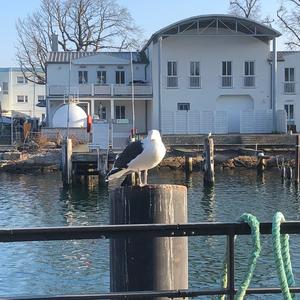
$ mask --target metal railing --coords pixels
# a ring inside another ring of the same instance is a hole
[[[189,79],[189,87],[192,88],[201,88],[201,77],[199,76],[190,76]]]
[[[177,88],[178,86],[178,76],[167,76],[167,88]]]
[[[287,94],[295,94],[296,90],[295,92],[295,82],[284,82],[284,93]]]
[[[15,242],[66,240],[99,239],[125,238],[132,237],[138,238],[141,237],[177,237],[200,236],[227,236],[228,243],[228,255],[227,259],[228,265],[227,280],[228,284],[226,289],[189,289],[154,291],[140,291],[120,292],[104,293],[85,295],[30,296],[4,297],[2,294],[1,299],[19,300],[24,299],[79,299],[125,299],[163,297],[173,298],[192,297],[214,295],[227,295],[229,299],[233,299],[236,292],[235,283],[235,269],[234,265],[235,261],[235,235],[249,235],[251,232],[250,227],[245,223],[191,223],[187,224],[155,224],[113,225],[74,227],[29,228],[21,229],[0,229],[0,243]],[[300,221],[296,222],[286,222],[281,225],[281,233],[296,234],[300,234]],[[266,287],[264,288],[248,288],[246,294],[276,294],[281,293],[281,288]],[[261,234],[271,234],[272,228],[272,223],[260,223],[260,230]],[[300,287],[294,287],[289,290],[294,293],[300,293]]]
[[[221,87],[224,88],[232,88],[233,86],[233,76],[231,75],[222,75],[221,78]]]
[[[247,75],[243,76],[243,87],[247,88],[250,87],[255,87],[255,76],[253,75]]]

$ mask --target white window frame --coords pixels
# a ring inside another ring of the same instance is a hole
[[[294,124],[295,118],[295,105],[290,103],[285,103],[284,106],[284,110],[286,111],[287,115],[287,121],[288,125]],[[291,109],[292,106],[292,111]]]
[[[232,61],[226,60],[227,61],[222,61],[221,68],[221,87],[224,88],[233,88],[233,75],[232,69],[233,71],[233,66]],[[230,69],[229,67],[230,64]],[[225,68],[223,67],[225,66]],[[225,65],[224,64],[225,62]]]
[[[88,71],[84,70],[79,70],[78,73],[78,83],[81,84],[87,84],[88,82]]]
[[[178,88],[178,65],[177,61],[167,61],[167,88]]]
[[[28,82],[28,81],[24,76],[20,75],[19,74],[16,78],[17,84],[27,84]]]
[[[198,61],[191,61],[190,64],[190,69],[189,86],[191,88],[201,88],[201,84],[200,67],[200,62]]]
[[[120,85],[125,84],[125,71],[123,70],[116,70],[115,73],[115,78],[116,84]],[[123,77],[122,75],[123,73]]]
[[[285,67],[284,70],[284,94],[294,94],[296,93],[295,88],[295,67]],[[293,70],[293,73],[290,71]],[[291,78],[292,77],[294,78]]]
[[[243,86],[245,88],[254,88],[255,86],[255,61],[253,60],[246,60],[244,63],[244,69]],[[252,63],[252,68],[251,66]]]
[[[122,119],[126,119],[126,106],[124,105],[116,105],[115,108],[115,117],[117,120]],[[123,113],[122,111],[123,108]]]
[[[97,71],[97,84],[104,85],[107,83],[107,71],[105,70],[99,70],[101,71]]]
[[[17,95],[17,103],[28,103],[28,96],[26,95]]]

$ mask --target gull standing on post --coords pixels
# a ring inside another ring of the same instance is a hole
[[[164,157],[166,153],[166,149],[162,141],[160,134],[158,130],[150,130],[147,137],[140,141],[135,141],[130,143],[124,150],[121,154],[117,156],[115,161],[113,167],[107,175],[105,180],[108,181],[122,177],[122,176],[130,173],[137,172],[139,178],[140,186],[147,185],[147,180],[148,170],[155,167],[161,162]],[[144,182],[142,182],[141,172],[144,172]]]

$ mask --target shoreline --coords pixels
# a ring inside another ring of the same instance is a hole
[[[30,153],[24,151],[22,152],[12,152],[4,158],[11,158],[9,159],[0,160],[0,172],[19,173],[43,173],[56,172],[60,171],[61,161],[61,148],[56,148],[54,149],[43,149]],[[215,169],[233,169],[237,168],[256,169],[257,165],[257,157],[253,155],[246,155],[247,149],[228,149],[224,150],[219,150],[215,151]],[[271,150],[264,153],[270,157],[266,161],[266,169],[276,168],[284,162],[285,166],[295,167],[294,151],[286,149],[278,151]],[[169,151],[163,161],[159,164],[158,168],[168,169],[173,170],[185,168],[185,156]],[[201,170],[201,165],[203,158],[198,152],[198,155],[193,156],[193,170]]]

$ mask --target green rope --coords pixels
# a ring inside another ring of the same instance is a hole
[[[273,217],[272,230],[272,241],[274,252],[277,272],[279,277],[280,284],[284,299],[285,300],[289,300],[296,299],[295,294],[291,294],[288,287],[294,286],[295,282],[294,277],[292,272],[292,268],[289,251],[289,234],[280,234],[280,224],[286,220],[281,212],[277,212]]]
[[[239,220],[245,222],[250,226],[251,230],[252,241],[253,247],[252,253],[248,263],[248,270],[235,296],[235,300],[242,300],[244,297],[247,289],[251,281],[255,269],[256,263],[261,251],[260,238],[259,223],[256,217],[250,214],[245,213],[241,216]],[[221,281],[221,285],[223,289],[227,288],[227,274],[228,268],[227,261],[228,253],[226,249],[223,271],[223,275]],[[219,297],[220,300],[225,300],[225,295]],[[225,248],[228,249],[228,247]]]
[[[261,251],[260,237],[259,222],[256,217],[250,214],[243,214],[240,218],[241,221],[245,222],[249,225],[251,229],[251,233],[253,248],[251,256],[248,263],[248,270],[239,288],[235,297],[236,300],[240,300],[244,298],[247,289],[251,281],[256,265],[256,263]]]

